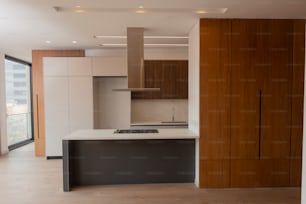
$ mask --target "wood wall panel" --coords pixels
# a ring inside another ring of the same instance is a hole
[[[84,57],[85,55],[84,50],[32,50],[32,85],[33,101],[34,129],[35,151],[35,156],[45,156],[45,138],[44,111],[43,78],[43,57]]]
[[[290,176],[290,185],[301,187],[302,161],[302,155],[303,133],[303,115],[304,93],[304,82],[305,60],[305,20],[295,20],[293,27],[293,64],[292,69],[293,75],[292,82],[292,114],[291,137],[291,153]]]
[[[230,74],[230,45],[231,29],[230,20],[219,20],[201,19],[200,24],[200,173],[200,187],[229,187],[229,169],[230,143],[230,117],[229,113],[230,103],[230,82],[229,78]]]
[[[229,187],[230,183],[230,177],[229,173],[230,171],[230,160],[201,160],[200,163],[200,170],[201,174],[200,179],[200,186],[201,188],[205,187],[212,188],[222,188]]]
[[[253,160],[247,159],[249,160],[231,160],[230,163],[230,174],[231,172],[230,179],[230,186],[233,187],[257,187],[261,185],[261,183],[259,179],[261,177],[260,166],[260,160]]]
[[[262,67],[258,64],[263,64],[263,60],[260,54],[263,50],[263,46],[260,42],[260,35],[258,35],[258,31],[264,22],[261,20],[232,20],[231,51],[231,58],[233,66],[231,68],[231,129],[231,159],[258,159],[259,155],[259,130],[260,122],[259,117],[260,113],[260,87],[263,82]]]
[[[304,80],[305,58],[305,20],[241,19],[202,19],[200,25],[200,187],[224,187],[217,176],[207,178],[208,172],[223,167],[221,163],[226,159],[230,162],[228,172],[230,179],[229,187],[280,186],[299,186],[301,181],[301,170],[303,119]]]
[[[290,162],[290,186],[302,187],[301,186],[302,170],[302,159],[291,159]]]

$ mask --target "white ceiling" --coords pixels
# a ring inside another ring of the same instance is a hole
[[[126,27],[145,27],[145,35],[187,35],[197,19],[206,17],[211,18],[299,18],[306,19],[306,0],[111,0],[5,0],[0,0],[0,52],[31,62],[31,49],[97,49],[102,40],[93,38],[94,35],[126,35]],[[78,5],[82,8],[96,9],[99,11],[93,12],[78,13],[72,12],[55,12],[54,6],[69,8],[73,8]],[[201,8],[229,8],[225,14],[194,14],[191,10]],[[145,9],[155,9],[155,12],[148,12],[144,14],[138,14],[128,9],[137,8],[142,5]],[[47,44],[45,40],[50,40],[52,44]],[[73,39],[77,41],[77,44],[72,44]],[[184,10],[177,13],[178,9]]]

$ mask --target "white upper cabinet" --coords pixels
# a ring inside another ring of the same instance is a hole
[[[84,57],[72,57],[68,58],[68,72],[69,76],[92,76],[91,59],[92,58]]]
[[[43,60],[43,67],[44,67],[43,71],[43,75],[46,76],[68,76],[68,58],[64,57],[44,57]]]
[[[92,60],[92,66],[93,76],[127,76],[127,57],[125,56],[121,56],[117,57],[93,57]]]

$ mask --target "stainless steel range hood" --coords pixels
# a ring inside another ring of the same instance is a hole
[[[136,28],[130,27],[132,28],[127,28],[127,47],[128,69],[128,88],[116,89],[113,90],[118,91],[135,91],[133,92],[140,91],[160,91],[160,88],[155,88],[145,87],[145,83],[144,78],[145,75],[144,70],[144,33],[144,28]]]

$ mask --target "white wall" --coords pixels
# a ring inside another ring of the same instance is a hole
[[[189,86],[189,97],[188,95],[189,101],[188,103],[189,105],[188,119],[189,123],[189,129],[193,131],[197,134],[199,134],[199,95],[200,97],[199,88],[199,72],[200,66],[199,62],[200,48],[200,25],[198,21],[191,30],[189,34],[189,53],[188,51],[189,59],[189,80],[188,78]],[[195,176],[195,184],[199,187],[199,138],[196,141],[195,169],[196,169]]]
[[[303,147],[302,164],[302,187],[301,194],[302,192],[301,199],[301,203],[304,204],[306,203],[306,110],[306,80],[304,80],[304,109],[303,126]],[[305,74],[304,79],[306,79],[306,71]],[[305,36],[305,43],[306,41],[306,34]],[[306,52],[305,54],[305,60],[306,58]],[[306,67],[305,68],[306,70]]]
[[[163,99],[161,100],[132,100],[131,105],[131,123],[145,123],[167,121],[171,121],[172,119],[172,115],[174,116],[174,120],[177,121],[188,121],[188,100],[184,99],[178,100],[167,100]]]
[[[130,126],[131,102],[130,98],[131,98],[130,92],[124,91],[126,92],[118,91],[113,91],[113,89],[127,87],[127,77],[102,77],[100,78],[94,78],[93,86],[94,94],[94,129],[122,129],[129,128]]]
[[[199,37],[199,20],[194,26],[190,32],[189,35],[189,66],[188,64],[189,70],[189,80],[188,78],[189,86],[189,91],[188,89],[189,97],[188,95],[189,101],[189,129],[193,130],[196,134],[199,134],[199,65],[199,54],[200,50],[199,45],[200,44]]]
[[[4,61],[5,57],[4,54],[0,53],[0,153],[3,154],[7,153],[8,151],[7,131],[6,116],[6,107],[5,80],[5,76]]]

